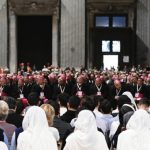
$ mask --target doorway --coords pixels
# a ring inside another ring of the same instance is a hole
[[[103,55],[103,59],[104,69],[106,69],[106,68],[110,70],[112,68],[117,69],[118,67],[118,55]]]
[[[17,37],[18,61],[18,65],[23,62],[26,64],[26,63],[30,63],[30,64],[32,68],[34,64],[38,70],[43,68],[44,65],[48,63],[52,64],[52,17],[50,16],[18,16],[17,19]]]
[[[94,46],[93,57],[93,61],[94,67],[98,68],[103,68],[103,55],[118,55],[118,65],[120,69],[124,69],[123,68],[125,65],[130,67],[130,65],[134,64],[135,58],[134,38],[133,34],[132,29],[128,28],[122,29],[102,28],[98,28],[100,29],[95,29],[93,33],[94,35]],[[127,63],[123,61],[124,56],[128,56],[130,59],[129,63],[128,61]]]

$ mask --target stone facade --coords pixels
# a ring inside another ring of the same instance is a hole
[[[62,0],[61,3],[61,45],[60,66],[61,65],[62,67],[71,66],[76,67],[80,67],[82,64],[84,67],[85,63],[85,0]]]
[[[8,36],[7,27],[7,4],[6,0],[0,0],[0,67],[6,67],[8,65],[7,62],[8,47],[7,42],[7,34]]]
[[[52,16],[52,57],[52,65],[58,66],[58,28],[59,10],[59,6],[58,0],[54,0],[48,1],[50,0],[46,0],[40,1],[42,0],[37,0],[34,2],[33,2],[30,0],[25,0],[27,1],[21,0],[10,0],[9,3],[9,9],[8,7],[9,13],[8,17],[9,19],[9,54],[8,52],[9,64],[7,65],[10,69],[10,72],[15,72],[17,69],[17,28],[17,16],[19,15],[23,16],[38,15],[43,15],[43,16],[47,15]],[[7,32],[6,33],[7,35]]]
[[[140,64],[149,64],[150,66],[150,1],[148,0],[138,0],[137,5],[137,32],[136,30],[137,38],[137,63]]]

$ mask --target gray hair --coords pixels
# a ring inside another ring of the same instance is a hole
[[[1,121],[5,121],[8,115],[9,109],[8,105],[5,101],[1,100],[0,101],[0,119]]]

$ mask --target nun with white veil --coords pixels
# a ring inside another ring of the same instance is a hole
[[[118,141],[117,150],[150,150],[150,115],[144,110],[137,110],[131,117],[128,123],[127,124],[127,130],[122,132],[119,136]]]
[[[79,114],[77,119],[75,123],[75,129],[74,131],[71,135],[70,134],[66,140],[66,144],[64,148],[64,150],[108,150],[108,149],[105,138],[103,134],[97,130],[96,121],[94,115],[91,111],[87,110],[82,110]]]
[[[53,136],[49,129],[48,123],[47,120],[46,115],[43,109],[37,106],[32,106],[27,112],[24,118],[23,123],[23,127],[24,131],[19,135],[18,140],[17,150],[53,150],[57,150],[57,146],[56,141]]]
[[[134,109],[137,110],[137,106],[135,102],[135,100],[132,94],[130,93],[132,92],[127,91],[125,92],[121,95],[126,95],[131,101],[132,105],[136,108]]]
[[[0,150],[8,150],[7,146],[4,142],[0,141]]]

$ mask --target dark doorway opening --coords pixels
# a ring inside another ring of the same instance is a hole
[[[31,66],[35,65],[37,69],[41,69],[46,63],[52,63],[52,17],[50,16],[18,16],[17,19],[17,35],[18,41],[17,39],[18,57],[18,65],[23,62],[25,63],[25,64],[29,62]]]
[[[103,61],[104,63],[103,56],[106,55],[118,55],[118,67],[121,69],[123,69],[126,64],[127,67],[131,67],[134,64],[135,60],[135,46],[134,33],[132,29],[130,28],[97,28],[96,30],[95,28],[93,32],[94,36],[94,44],[93,61],[94,67],[96,67],[99,69],[104,67]],[[102,42],[105,41],[110,41],[110,51],[105,51],[105,53],[102,49]],[[120,52],[116,51],[113,51],[113,42],[115,41],[119,41],[120,43]],[[128,62],[126,62],[125,63],[124,58],[127,57],[129,58]]]

